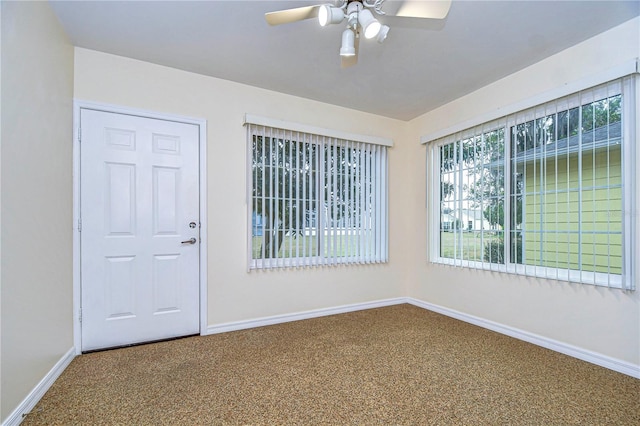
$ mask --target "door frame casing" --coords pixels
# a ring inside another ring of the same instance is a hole
[[[76,355],[80,355],[82,350],[81,325],[81,250],[80,213],[80,160],[81,110],[85,109],[182,123],[196,125],[199,129],[199,142],[198,146],[199,160],[199,204],[200,226],[199,275],[199,321],[200,335],[206,334],[208,324],[207,319],[207,238],[208,233],[207,222],[207,181],[206,170],[207,124],[205,119],[189,117],[115,105],[74,99],[73,106],[73,221],[72,225],[73,233],[73,332],[74,346]]]

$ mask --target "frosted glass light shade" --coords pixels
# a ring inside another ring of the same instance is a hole
[[[365,10],[360,11],[358,17],[359,22],[363,30],[365,38],[370,39],[377,36],[382,26],[379,21],[376,20],[368,9],[363,9]]]
[[[341,56],[355,56],[355,35],[353,31],[349,28],[343,31],[342,38],[342,45],[340,51]]]
[[[325,26],[331,24],[336,24],[342,22],[345,16],[343,10],[339,8],[334,7],[325,4],[321,6],[318,12],[318,20],[321,26]]]

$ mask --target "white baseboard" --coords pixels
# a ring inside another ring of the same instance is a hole
[[[65,354],[61,358],[44,377],[32,390],[9,416],[5,420],[1,426],[12,426],[19,425],[23,420],[25,415],[33,409],[55,381],[62,373],[75,357],[76,353],[75,348],[72,348]]]
[[[394,305],[408,303],[408,299],[403,297],[387,299],[377,301],[360,303],[313,310],[289,314],[278,315],[250,320],[232,322],[209,326],[204,334],[214,334],[240,330],[277,324],[332,315]]]
[[[515,328],[457,311],[451,309],[412,298],[407,298],[406,302],[421,308],[438,313],[469,323],[521,340],[576,358],[615,371],[640,379],[640,366],[595,352],[587,350]]]
[[[406,303],[453,318],[521,340],[597,365],[640,379],[640,366],[595,352],[502,324],[437,305],[409,297],[399,297],[389,299],[314,310],[290,314],[286,314],[209,326],[204,334],[215,334],[277,324],[350,312]]]
[[[295,321],[382,307],[406,303],[500,333],[521,340],[588,362],[640,379],[640,366],[591,351],[478,317],[409,297],[399,297],[376,301],[360,303],[273,316],[209,326],[204,334],[215,334]],[[2,426],[10,426],[19,425],[23,420],[23,415],[31,411],[55,381],[76,356],[75,348],[71,348],[52,368],[2,424]]]

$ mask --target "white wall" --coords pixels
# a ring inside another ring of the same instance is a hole
[[[415,221],[419,229],[415,243],[415,268],[410,280],[409,294],[421,300],[496,322],[640,366],[640,290],[631,292],[495,273],[455,268],[429,264],[426,249],[427,217],[424,183],[426,178],[425,161],[414,161],[407,181],[414,185],[415,200],[410,209],[416,212]],[[608,69],[640,57],[640,17],[619,26],[417,118],[409,123],[414,158],[426,158],[426,148],[417,144],[420,136],[430,134],[527,99],[562,86],[566,83],[604,72]],[[634,258],[637,265],[640,260],[639,249]],[[636,247],[640,248],[640,240],[636,234]],[[640,201],[640,185],[635,186]]]
[[[208,121],[208,192],[209,258],[208,321],[211,325],[406,295],[640,365],[640,290],[632,293],[501,274],[429,265],[426,258],[425,148],[418,143],[419,137],[524,99],[640,55],[640,21],[636,19],[407,123],[138,61],[79,48],[71,48],[46,3],[2,3],[2,196],[1,200],[2,366],[2,420],[6,417],[72,345],[71,248],[71,98],[203,118]],[[390,258],[389,264],[248,273],[246,268],[245,133],[241,124],[244,112],[327,128],[392,138],[397,142],[389,154]]]
[[[72,177],[72,144],[73,50],[47,2],[8,2],[2,1],[2,58],[1,179],[2,183],[1,204],[2,303],[1,312],[1,405],[0,418],[4,421],[36,385],[73,346],[72,325]]]
[[[398,135],[403,135],[406,123],[218,79],[80,48],[75,49],[75,98],[82,100],[100,102],[206,119],[208,128],[207,166],[208,180],[208,321],[210,325],[396,297],[401,293],[407,264],[401,254],[401,246],[406,243],[402,207],[407,195],[399,179],[405,166],[404,141],[397,141]],[[247,272],[246,238],[247,234],[247,211],[245,181],[246,137],[242,122],[245,112],[304,124],[396,139],[397,146],[390,149],[389,161],[390,175],[390,263],[381,265],[325,267],[301,270],[261,271]]]

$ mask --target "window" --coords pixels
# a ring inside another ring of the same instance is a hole
[[[636,118],[635,77],[628,77],[571,95],[435,141],[428,151],[433,181],[439,188],[431,205],[439,210],[433,217],[440,217],[439,223],[432,223],[432,260],[436,262],[516,273],[628,289],[633,289],[632,268],[632,189]],[[468,229],[462,230],[458,224],[467,219]]]
[[[387,202],[386,187],[387,163],[385,146],[253,124],[248,124],[249,182],[249,211],[250,219],[249,264],[251,269],[353,263],[378,263],[387,261]]]

